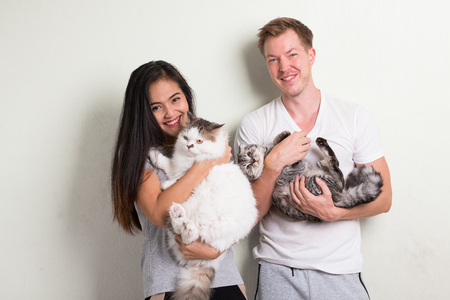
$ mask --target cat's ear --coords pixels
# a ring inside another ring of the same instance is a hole
[[[212,130],[215,130],[220,128],[224,126],[226,124],[219,124],[213,123],[212,126]]]
[[[241,143],[239,146],[239,153],[242,153],[244,149],[244,147]]]
[[[192,121],[195,117],[190,111],[187,111],[186,125],[191,123]]]

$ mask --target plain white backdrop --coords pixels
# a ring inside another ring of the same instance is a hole
[[[125,89],[130,73],[140,65],[151,60],[163,59],[177,65],[196,93],[198,115],[213,121],[226,123],[232,142],[237,126],[244,115],[278,96],[278,91],[271,82],[263,60],[256,46],[257,30],[274,17],[287,16],[299,19],[312,29],[317,56],[313,71],[316,85],[322,90],[349,101],[361,104],[371,112],[380,128],[386,158],[390,168],[394,195],[390,213],[362,221],[362,249],[365,261],[363,274],[373,300],[449,299],[448,270],[450,266],[450,234],[448,180],[449,159],[450,67],[450,1],[394,1],[390,0],[368,1],[173,1],[1,0],[0,5],[0,189],[1,193],[0,228],[0,299],[143,299],[140,259],[141,237],[127,235],[113,222],[109,188],[110,161]],[[236,261],[252,298],[256,283],[256,264],[250,254],[258,236],[256,230],[249,238],[234,247]]]

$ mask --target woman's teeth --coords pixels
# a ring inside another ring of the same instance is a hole
[[[170,126],[176,124],[179,120],[179,118],[176,119],[172,121],[168,122],[165,123],[165,124]]]

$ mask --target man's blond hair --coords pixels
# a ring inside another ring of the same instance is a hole
[[[272,20],[259,30],[257,37],[259,38],[258,45],[260,51],[264,56],[264,45],[267,39],[271,37],[275,37],[280,35],[287,31],[288,29],[292,29],[298,36],[305,50],[312,48],[313,34],[311,30],[305,25],[299,21],[293,18],[281,17]]]

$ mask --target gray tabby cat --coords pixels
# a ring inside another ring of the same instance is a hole
[[[316,139],[316,143],[324,155],[324,159],[314,164],[301,160],[291,165],[284,167],[276,182],[276,186],[273,192],[273,204],[283,213],[293,218],[310,221],[322,221],[316,217],[303,213],[296,207],[290,204],[286,199],[287,198],[292,201],[290,190],[290,182],[294,181],[296,175],[305,176],[305,184],[307,189],[316,196],[322,194],[322,191],[316,182],[316,176],[326,183],[332,194],[332,198],[336,207],[347,208],[351,208],[360,204],[368,203],[376,199],[381,192],[381,188],[383,184],[381,176],[373,167],[365,167],[365,166],[354,168],[345,181],[342,171],[339,168],[339,162],[334,152],[328,144],[326,139],[320,137]],[[290,135],[289,131],[284,131],[275,137],[272,147],[268,147],[256,145],[240,146],[238,157],[238,162],[241,169],[250,181],[254,181],[260,177],[262,173],[264,165],[264,159],[273,148],[276,145]]]

